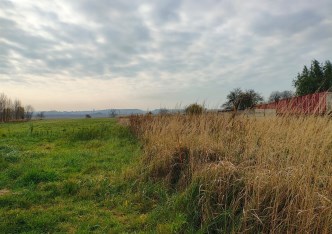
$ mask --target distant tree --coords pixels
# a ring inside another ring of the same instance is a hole
[[[242,96],[242,100],[240,104],[240,109],[242,110],[253,107],[254,106],[258,103],[262,101],[263,101],[263,97],[258,93],[256,92],[252,89],[245,91]]]
[[[273,91],[270,95],[268,101],[271,102],[276,102],[282,99],[285,99],[290,98],[294,96],[294,93],[292,91],[288,91],[286,90],[284,91]]]
[[[316,59],[311,62],[310,71],[305,65],[301,73],[298,73],[297,77],[293,80],[293,84],[296,89],[296,95],[300,96],[303,95],[311,94],[317,92],[329,91],[331,89],[332,83],[332,65],[330,61],[328,59],[324,64],[320,64]]]
[[[7,107],[5,108],[4,108],[3,112],[4,118],[4,122],[7,122],[12,120],[13,112],[12,108]]]
[[[273,91],[270,95],[268,101],[271,102],[276,102],[280,100],[281,98],[282,100],[281,93],[282,92],[277,91]]]
[[[14,106],[12,100],[9,98],[8,98],[6,103],[6,107],[4,112],[5,114],[6,121],[4,122],[13,121],[11,120],[15,119],[15,115]]]
[[[284,99],[291,98],[295,96],[294,92],[289,90],[284,90],[286,91],[282,91],[281,94],[282,99]]]
[[[25,108],[25,119],[27,120],[31,120],[34,110],[32,106],[31,105],[27,105]]]
[[[89,119],[92,118],[90,114],[86,114],[85,117],[85,118]]]
[[[204,108],[203,106],[196,103],[195,103],[188,105],[185,109],[185,113],[191,115],[198,115],[203,113],[204,112]]]
[[[45,113],[43,112],[39,112],[36,116],[38,117],[36,118],[43,119],[45,118]]]
[[[21,107],[22,109],[21,105],[21,101],[17,99],[15,99],[13,105],[13,109],[14,119],[17,120],[21,119],[21,113],[22,115],[21,111],[22,111]],[[24,114],[24,111],[23,112]]]
[[[5,122],[5,115],[4,110],[6,109],[7,105],[7,100],[8,100],[7,96],[3,93],[1,93],[0,96],[0,120],[1,122]]]
[[[6,122],[14,120],[20,120],[27,119],[26,116],[26,111],[24,107],[22,105],[20,100],[16,99],[14,102],[3,93],[0,93],[0,122]],[[30,105],[29,107],[30,111],[32,107]]]
[[[16,111],[17,119],[18,120],[24,120],[25,118],[25,111],[24,107],[20,106],[19,106]]]
[[[230,92],[227,96],[227,102],[222,105],[226,108],[233,108],[231,109],[236,110],[238,109],[241,102],[242,97],[243,93],[243,91],[239,88],[235,88],[234,90],[230,91]]]
[[[258,93],[252,89],[244,91],[243,92],[240,88],[236,88],[227,95],[227,101],[223,105],[226,109],[231,108],[234,110],[244,110],[252,107],[263,100],[263,97]]]
[[[118,114],[118,113],[116,109],[111,109],[109,112],[109,117],[111,118],[115,118]]]

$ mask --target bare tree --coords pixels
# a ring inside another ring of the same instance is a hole
[[[29,120],[32,116],[33,110],[32,106],[28,105],[25,109],[22,105],[20,100],[16,99],[15,100],[14,102],[3,93],[0,93],[0,122],[6,122],[14,120],[21,120],[25,119]]]
[[[17,116],[17,120],[24,120],[25,118],[25,108],[21,106],[19,106],[17,110],[17,114],[16,112]]]
[[[6,107],[7,103],[7,99],[8,99],[6,95],[3,93],[1,93],[0,96],[0,121],[3,122],[5,121],[5,116],[4,111]]]
[[[281,94],[282,98],[284,99],[291,98],[295,96],[294,92],[292,91],[284,90],[286,91],[282,91]]]
[[[22,119],[22,115],[24,119],[24,109],[21,104],[21,101],[17,99],[15,99],[13,103],[13,115],[15,116],[13,116],[15,120],[16,120]],[[22,113],[23,110],[23,115]]]
[[[38,117],[36,118],[43,119],[45,118],[45,116],[44,112],[39,112],[36,116]]]
[[[294,92],[286,90],[284,91],[274,91],[270,94],[269,101],[270,102],[277,102],[282,99],[285,99],[294,97]]]
[[[271,93],[268,100],[270,102],[278,102],[281,98],[282,100],[281,92],[277,91],[275,91]]]
[[[4,122],[8,122],[8,121],[12,120],[13,112],[12,108],[6,107],[3,112],[4,116]]]
[[[6,118],[5,122],[12,121],[10,120],[14,119],[15,114],[13,105],[12,100],[8,98],[6,103],[5,114],[5,120]]]
[[[31,120],[34,110],[32,106],[31,105],[27,105],[25,108],[25,119],[27,120]]]
[[[116,109],[110,109],[109,113],[109,117],[114,118],[118,115],[118,113]]]

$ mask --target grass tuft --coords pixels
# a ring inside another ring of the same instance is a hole
[[[42,182],[51,182],[55,181],[59,179],[59,177],[55,172],[51,171],[42,170],[38,169],[30,169],[24,173],[21,179],[21,183],[25,186],[38,184]]]

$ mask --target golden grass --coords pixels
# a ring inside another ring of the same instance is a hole
[[[198,226],[210,225],[210,230],[217,230],[225,232],[266,233],[332,233],[332,121],[326,117],[274,117],[258,118],[243,116],[232,117],[224,114],[206,114],[195,116],[141,116],[131,117],[130,124],[133,131],[143,140],[145,154],[143,160],[144,170],[148,178],[165,182],[170,188],[184,192],[194,185],[198,185],[197,199],[194,205],[199,213]]]

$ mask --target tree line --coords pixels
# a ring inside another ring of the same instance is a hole
[[[301,73],[298,73],[297,77],[293,81],[293,85],[296,90],[296,95],[299,96],[310,94],[318,92],[330,91],[332,84],[332,63],[328,60],[323,63],[320,63],[316,60],[312,60],[310,68],[305,65]]]
[[[21,120],[30,120],[32,117],[34,110],[32,106],[28,105],[24,107],[23,106],[20,100],[16,99],[13,101],[3,93],[0,93],[0,122],[18,121]]]
[[[293,85],[295,88],[295,92],[287,90],[283,91],[273,91],[268,98],[268,102],[277,102],[282,99],[291,98],[295,96],[299,96],[311,94],[317,92],[331,91],[332,83],[332,63],[328,60],[323,63],[320,63],[316,60],[312,60],[310,68],[305,65],[301,73],[298,73],[297,77],[293,81]],[[242,91],[244,90],[237,88],[229,92],[226,98],[227,100],[222,106],[227,110],[244,110],[248,108],[251,108],[260,103],[264,101],[263,97],[259,93],[252,89]]]

